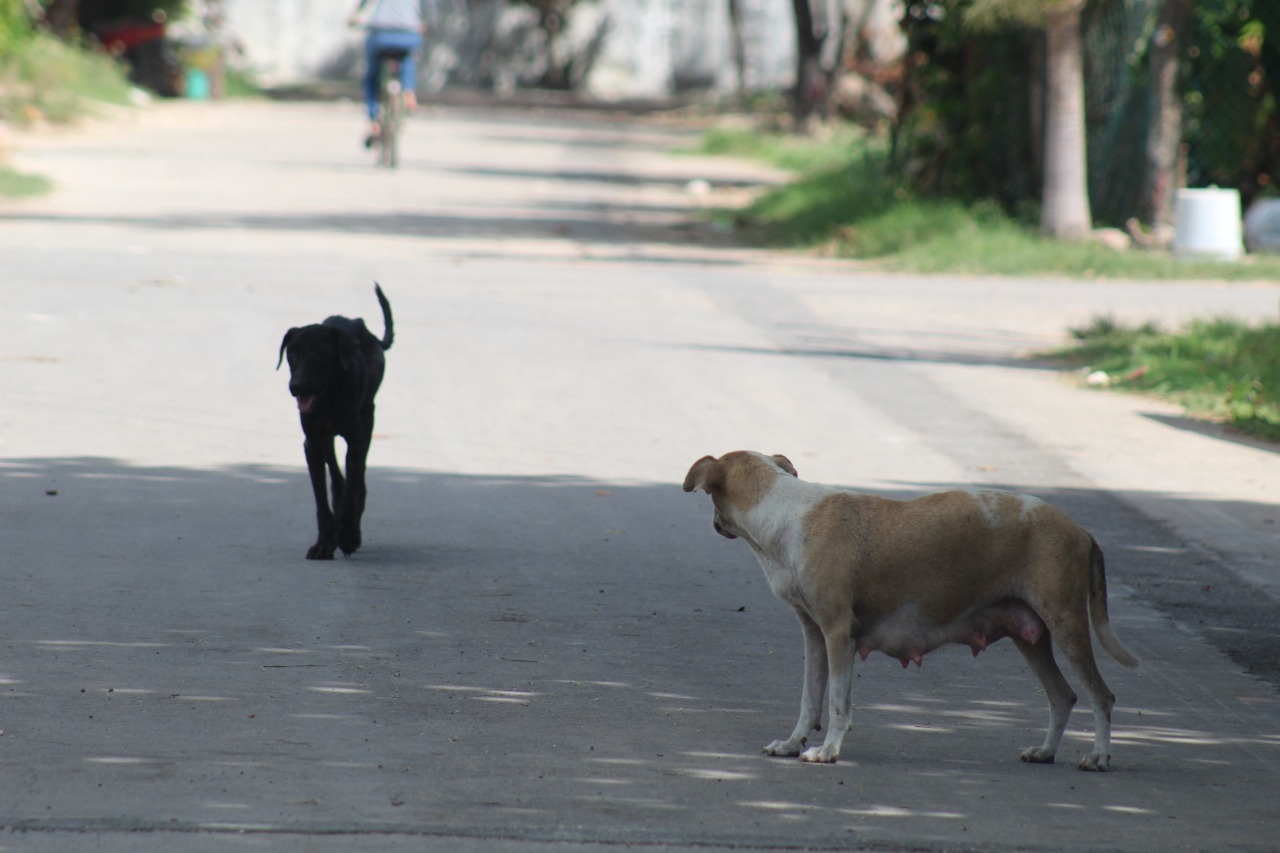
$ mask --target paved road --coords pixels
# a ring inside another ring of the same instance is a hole
[[[358,145],[360,117],[352,105],[166,105],[129,120],[27,140],[16,165],[52,175],[59,190],[43,200],[0,203],[0,580],[0,851],[451,850],[465,851],[782,849],[1271,851],[1280,823],[1278,455],[1189,422],[1163,403],[1082,390],[1062,375],[1021,359],[1097,313],[1170,322],[1201,313],[1274,316],[1280,286],[915,278],[731,246],[688,215],[772,176],[744,164],[668,154],[690,138],[680,127],[547,114],[429,110],[410,128],[402,171],[378,173]],[[903,496],[959,483],[1018,487],[1057,502],[1094,530],[1108,553],[1116,631],[1145,662],[1136,673],[1102,662],[1118,698],[1113,774],[1084,775],[1072,767],[1090,737],[1088,714],[1076,714],[1058,766],[1029,766],[1015,760],[1045,722],[1044,702],[1008,643],[974,659],[957,646],[906,672],[883,656],[858,665],[855,724],[839,765],[818,768],[760,756],[759,747],[789,730],[798,704],[800,641],[792,615],[771,597],[746,547],[711,533],[708,501],[677,486],[694,458],[742,447],[789,454],[805,477]],[[311,516],[296,417],[274,358],[284,329],[339,312],[378,320],[372,280],[387,289],[398,322],[373,453],[364,549],[347,561],[307,563]],[[686,191],[691,178],[711,181],[709,197]]]

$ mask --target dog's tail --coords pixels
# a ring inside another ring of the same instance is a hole
[[[379,284],[375,281],[375,294],[380,304],[383,316],[385,330],[383,339],[380,342],[381,347],[384,351],[389,349],[392,345],[394,338],[394,327],[391,309],[388,301]]]
[[[1126,667],[1135,668],[1140,665],[1140,661],[1122,645],[1111,629],[1108,608],[1105,563],[1102,551],[1096,540],[1091,540],[1091,550],[1089,558],[1089,611],[1094,631],[1101,645],[1113,658]]]

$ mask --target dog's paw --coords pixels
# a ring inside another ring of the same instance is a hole
[[[825,744],[819,747],[812,747],[803,751],[799,756],[800,760],[807,763],[835,763],[838,759],[839,755],[839,751],[838,747],[833,747]]]
[[[1078,770],[1097,772],[1107,772],[1110,768],[1110,754],[1091,753],[1080,760],[1077,766]]]
[[[344,526],[338,531],[337,544],[345,556],[349,556],[361,547],[362,541],[361,531],[358,526]]]
[[[1049,764],[1054,763],[1055,757],[1055,752],[1048,750],[1043,747],[1031,747],[1024,750],[1020,756],[1021,761],[1030,763]]]
[[[764,754],[777,757],[794,757],[799,756],[805,744],[805,740],[802,739],[798,742],[790,740],[776,740],[765,746],[762,750]]]
[[[311,560],[332,560],[334,557],[334,545],[318,543],[309,548],[306,555],[306,559]]]

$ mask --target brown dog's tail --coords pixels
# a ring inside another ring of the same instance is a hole
[[[1089,560],[1089,611],[1094,631],[1101,645],[1113,658],[1126,667],[1135,668],[1140,665],[1140,661],[1124,647],[1112,631],[1109,618],[1105,569],[1105,562],[1102,551],[1096,540],[1091,540],[1091,550]]]
[[[385,330],[383,338],[379,343],[384,351],[389,349],[392,345],[394,338],[394,331],[393,320],[390,305],[379,284],[375,281],[375,294],[380,304],[383,316]]]

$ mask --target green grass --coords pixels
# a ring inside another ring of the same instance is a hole
[[[1138,250],[1118,251],[1094,242],[1074,243],[1040,237],[1034,224],[1015,219],[990,202],[968,205],[953,201],[919,198],[889,179],[885,142],[850,128],[819,138],[742,130],[713,131],[705,136],[697,152],[755,158],[797,174],[789,184],[766,191],[746,208],[716,213],[719,219],[732,222],[753,242],[781,247],[821,251],[833,256],[873,261],[881,268],[923,273],[990,274],[1017,276],[1048,275],[1086,278],[1148,279],[1280,280],[1280,258],[1252,255],[1236,263],[1178,259],[1165,252]]]
[[[250,72],[228,67],[225,71],[225,87],[224,96],[228,99],[256,99],[265,97],[263,88]]]
[[[43,120],[58,123],[70,122],[92,112],[94,102],[128,105],[130,88],[123,68],[118,62],[101,54],[71,46],[47,35],[40,34],[22,43],[0,61],[0,118],[20,126]]]
[[[68,123],[93,113],[99,103],[128,104],[130,88],[123,68],[119,63],[101,54],[74,47],[45,34],[37,34],[8,45],[11,49],[0,58],[0,121],[20,127],[28,126],[41,122]],[[0,151],[0,197],[23,197],[43,194],[51,188],[51,182],[42,176],[23,173],[2,165],[4,151]]]
[[[1191,415],[1223,421],[1247,434],[1271,441],[1280,441],[1280,324],[1251,325],[1228,319],[1197,320],[1179,331],[1166,331],[1154,325],[1122,326],[1107,318],[1098,318],[1086,327],[1070,330],[1078,343],[1051,355],[1088,370],[1106,372],[1110,388],[1154,393],[1183,405]]]
[[[51,181],[43,176],[24,173],[0,165],[0,197],[7,197],[11,198],[35,196],[48,192],[52,185]]]

